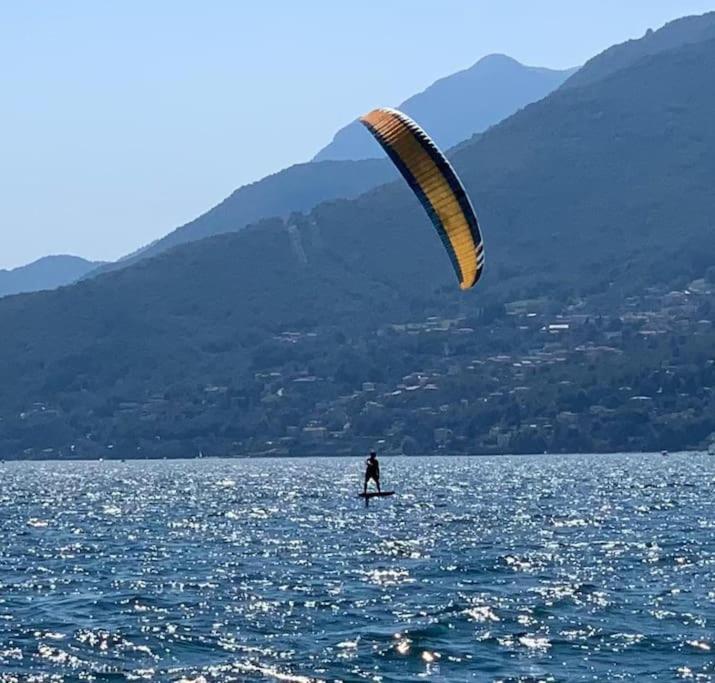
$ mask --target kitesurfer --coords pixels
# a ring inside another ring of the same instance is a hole
[[[367,490],[368,482],[372,479],[376,485],[378,493],[380,493],[380,474],[379,463],[375,451],[371,451],[366,461],[366,467],[364,483],[364,494],[367,494]]]

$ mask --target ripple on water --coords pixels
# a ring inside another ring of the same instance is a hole
[[[117,680],[225,681],[450,680],[546,681],[551,680],[711,680],[714,670],[715,585],[715,458],[683,453],[666,459],[646,455],[478,458],[383,458],[383,470],[399,495],[364,506],[353,496],[360,483],[360,459],[283,460],[96,463],[7,463],[0,488],[0,683],[25,680],[31,671],[36,681]]]

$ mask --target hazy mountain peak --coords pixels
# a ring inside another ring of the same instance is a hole
[[[573,73],[574,69],[560,70],[526,66],[505,54],[491,54],[483,57],[470,67],[438,80],[423,91],[402,102],[398,107],[421,123],[440,146],[448,148],[497,123],[526,105],[541,99],[555,89]],[[377,158],[384,156],[379,146],[363,129],[359,122],[354,121],[336,133],[332,142],[315,156],[314,161]]]
[[[480,69],[495,68],[499,69],[504,68],[529,69],[551,71],[555,71],[544,67],[535,67],[523,64],[511,56],[501,53],[491,53],[480,58],[470,67],[454,74],[455,75],[459,73],[470,72],[478,68]]]
[[[501,53],[491,53],[486,55],[478,60],[474,65],[483,65],[489,63],[505,63],[516,64],[522,66],[524,66],[515,59],[505,54]]]
[[[77,256],[69,255],[48,255],[26,265],[7,270],[0,270],[0,296],[6,296],[11,294],[31,292],[40,290],[51,289],[72,283],[101,264],[97,262],[92,262]]]

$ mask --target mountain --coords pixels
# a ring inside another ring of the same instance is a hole
[[[688,44],[701,42],[715,38],[715,11],[698,16],[688,16],[671,21],[655,32],[650,28],[642,38],[630,40],[611,47],[590,60],[566,81],[565,87],[575,87],[595,82],[621,69],[632,65],[642,58]]]
[[[711,247],[715,242],[715,129],[711,124],[715,93],[709,86],[715,67],[715,41],[704,41],[648,56],[591,84],[556,91],[458,148],[451,157],[480,213],[487,253],[486,273],[473,292],[461,293],[428,219],[403,181],[381,186],[355,199],[321,204],[289,231],[280,219],[182,246],[120,271],[51,292],[12,297],[0,300],[0,452],[31,457],[105,455],[271,452],[316,453],[320,447],[346,452],[383,438],[391,449],[428,451],[450,442],[457,452],[558,451],[695,447],[715,430],[715,367],[712,363],[715,274]]]
[[[264,218],[308,211],[321,202],[344,198],[354,198],[396,176],[393,168],[372,138],[359,124],[353,124],[336,135],[336,141],[316,156],[312,163],[298,164],[238,189],[214,208],[163,237],[112,264],[105,265],[90,275],[118,269],[181,244],[226,232],[235,231]],[[462,141],[513,113],[526,104],[539,99],[554,89],[573,72],[527,67],[504,55],[492,55],[481,60],[471,68],[438,81],[423,92],[403,103],[407,112],[416,116],[445,148]],[[340,152],[343,139],[351,149],[373,150],[367,154],[344,154]]]
[[[124,267],[139,260],[154,256],[173,247],[210,236],[238,230],[249,224],[271,216],[287,217],[290,213],[308,211],[321,202],[342,198],[353,198],[395,176],[392,167],[386,160],[367,160],[358,163],[329,161],[320,163],[297,164],[238,189],[212,209],[160,239],[113,264],[107,264],[91,275]]]
[[[577,69],[559,70],[525,66],[505,55],[494,54],[485,57],[469,68],[438,80],[424,91],[408,99],[397,107],[420,123],[441,148],[447,149],[497,123],[527,105],[541,99],[560,86]],[[379,158],[383,155],[379,146],[356,120],[337,133],[331,142],[314,157],[314,161]]]
[[[101,265],[99,262],[92,262],[75,256],[63,255],[55,255],[42,258],[27,265],[9,270],[0,270],[0,297],[13,294],[52,289],[74,282]]]

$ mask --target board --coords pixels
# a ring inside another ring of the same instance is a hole
[[[377,492],[361,493],[357,495],[362,498],[385,497],[394,495],[396,491],[384,491],[382,492]]]

